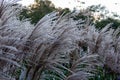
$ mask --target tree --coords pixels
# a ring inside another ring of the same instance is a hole
[[[119,19],[115,19],[115,18],[119,18],[119,15],[116,13],[112,12],[110,13],[109,10],[106,10],[106,7],[99,4],[100,5],[93,5],[89,7],[88,6],[89,10],[93,13],[92,14],[98,13],[98,15],[93,16],[95,15],[92,16],[94,23],[96,27],[96,28],[101,29],[105,26],[110,23],[113,23],[111,28],[116,29],[120,26],[120,20]],[[97,16],[97,19],[95,19],[95,16]],[[109,14],[111,14],[111,16],[107,15]]]
[[[97,27],[95,28],[101,29],[105,26],[110,23],[113,23],[112,26],[113,29],[117,29],[120,25],[120,20],[111,18],[106,18],[108,19],[104,19],[100,21],[96,21],[95,26]]]
[[[36,24],[42,17],[51,12],[57,9],[55,8],[54,4],[50,1],[46,0],[35,0],[35,3],[29,6],[30,9],[23,9],[22,13],[21,11],[20,19],[30,18],[32,24]]]
[[[94,5],[87,7],[85,10],[81,11],[83,10],[79,11],[82,13],[80,13],[76,16],[75,15],[74,20],[78,20],[81,19],[86,20],[88,16],[91,22],[91,25],[93,23],[97,29],[101,29],[105,27],[107,24],[112,23],[114,23],[110,26],[113,26],[110,28],[117,29],[120,25],[120,19],[119,21],[120,16],[116,13],[112,12],[110,13],[109,10],[106,9],[106,7],[99,4],[100,5]],[[87,16],[84,14],[83,13],[85,12],[89,13]],[[107,14],[111,14],[111,16],[107,16],[109,15]],[[98,13],[97,14],[97,15],[94,14]]]

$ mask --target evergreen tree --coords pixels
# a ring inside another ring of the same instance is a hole
[[[32,24],[36,24],[42,17],[51,12],[57,9],[55,8],[54,4],[50,1],[46,0],[35,0],[35,3],[29,6],[30,10],[29,9],[25,9],[21,12],[20,19],[21,20],[26,18],[30,18]]]

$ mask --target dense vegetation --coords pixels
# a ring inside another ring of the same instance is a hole
[[[47,14],[51,12],[56,11],[60,12],[61,15],[64,11],[66,13],[70,12],[69,8],[62,9],[60,8],[55,8],[54,4],[50,1],[48,0],[36,0],[35,3],[29,6],[29,10],[28,8],[24,8],[21,12],[20,15],[20,20],[25,20],[23,19],[29,18],[32,24],[36,24],[39,20]]]
[[[74,20],[77,20],[81,19],[86,20],[87,16],[83,13],[86,12],[88,13],[89,11],[89,17],[92,25],[93,24],[97,27],[95,28],[101,29],[105,26],[110,23],[113,23],[114,28],[113,26],[114,30],[115,29],[120,26],[120,21],[119,19],[115,19],[114,17],[118,17],[116,18],[120,17],[120,16],[115,13],[110,13],[112,14],[111,18],[108,14],[110,14],[108,10],[107,11],[106,7],[99,4],[100,5],[96,5],[88,6],[87,9],[80,10],[80,13],[77,13],[74,17],[72,16]],[[34,4],[30,5],[29,8],[23,8],[23,9],[20,14],[20,20],[29,19],[32,24],[36,24],[39,20],[47,14],[54,11],[57,11],[61,14],[59,15],[64,14],[71,12],[73,12],[76,10],[72,11],[68,8],[63,9],[61,8],[55,8],[54,4],[51,1],[47,0],[36,0]],[[97,13],[99,13],[98,17],[99,18],[95,19],[95,15],[93,15]]]
[[[22,8],[21,6],[16,4],[17,1],[9,0],[11,1],[6,0],[2,0],[0,3],[0,79],[5,80],[113,80],[117,79],[119,80],[120,70],[120,35],[120,28],[115,29],[110,27],[114,27],[114,25],[110,24],[108,24],[100,30],[96,29],[94,25],[92,25],[90,20],[91,20],[90,16],[89,11],[84,11],[79,14],[86,16],[85,17],[85,19],[74,19],[76,15],[76,13],[74,12],[70,12],[63,15],[60,14],[62,13],[56,12],[52,12],[46,15],[37,22],[36,24],[32,25],[29,20],[19,20],[18,16],[21,12]]]

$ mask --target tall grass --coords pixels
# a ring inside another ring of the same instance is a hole
[[[17,19],[17,15],[21,10],[19,6],[21,5],[15,5],[15,0],[12,4],[12,0],[9,2],[6,0],[2,0],[0,3],[0,78],[8,79],[8,80],[12,79],[19,80],[69,80],[87,80],[97,72],[97,67],[105,67],[109,68],[111,72],[118,74],[120,73],[120,65],[119,61],[120,53],[120,35],[119,37],[120,30],[119,28],[115,30],[111,29],[111,24],[109,24],[104,28],[100,31],[96,29],[95,28],[94,26],[90,25],[89,20],[89,18],[84,21],[82,19],[75,21],[74,21],[72,17],[76,14],[72,13],[69,13],[65,15],[61,15],[60,16],[58,12],[53,12],[49,14],[48,14],[39,21],[35,26],[31,25],[29,21],[25,20],[26,21],[20,21]]]

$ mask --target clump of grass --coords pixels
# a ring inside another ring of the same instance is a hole
[[[73,20],[72,16],[76,15],[73,13],[69,13],[65,15],[61,15],[60,16],[58,12],[53,12],[49,14],[48,14],[44,17],[34,26],[29,23],[29,21],[18,21],[16,15],[20,12],[19,5],[7,4],[6,0],[2,0],[2,4],[0,6],[0,64],[1,62],[0,69],[0,75],[2,74],[5,78],[9,79],[30,80],[44,80],[48,79],[69,80],[88,80],[90,76],[94,76],[95,74],[95,78],[90,78],[93,79],[107,79],[108,76],[111,77],[111,75],[106,74],[103,69],[97,67],[103,67],[101,66],[106,65],[105,67],[109,68],[112,72],[116,74],[120,74],[119,64],[120,52],[120,43],[119,28],[116,30],[110,29],[111,25],[112,24],[108,24],[106,27],[99,31],[100,30],[95,29],[95,27],[90,25],[89,16],[88,18],[89,14],[86,14],[87,18],[86,21],[78,20]],[[108,78],[109,79],[115,79],[114,75],[112,78]],[[14,75],[11,73],[14,73],[17,72],[17,73],[18,74]],[[97,73],[94,72],[99,72]],[[17,77],[15,76],[18,75]]]

